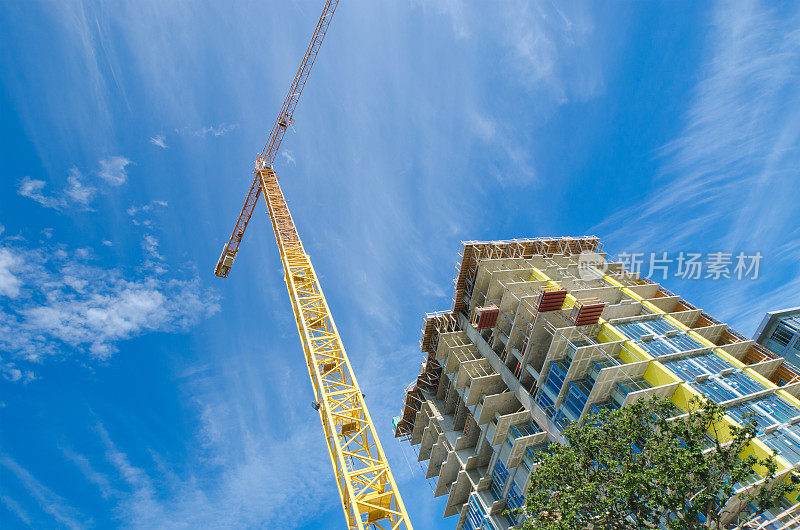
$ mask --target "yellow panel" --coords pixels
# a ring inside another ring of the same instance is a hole
[[[689,411],[689,403],[692,398],[703,398],[702,394],[698,392],[685,383],[681,383],[670,398],[679,408],[685,411]]]
[[[799,409],[800,409],[800,400],[799,400],[788,392],[784,390],[778,390],[776,393],[793,405]]]
[[[673,383],[682,382],[683,380],[677,377],[662,364],[657,361],[652,361],[645,372],[644,377],[649,383],[655,387]]]

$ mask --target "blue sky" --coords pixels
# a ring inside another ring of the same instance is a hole
[[[210,527],[341,528],[342,517],[282,277],[281,267],[264,207],[259,205],[230,278],[217,280],[211,271],[244,199],[254,156],[261,148],[322,8],[319,2],[138,2],[3,2],[0,6],[0,101],[3,169],[0,202],[0,527]],[[449,308],[460,240],[597,234],[610,252],[762,252],[758,280],[680,280],[670,276],[663,284],[750,335],[766,310],[800,304],[798,168],[800,164],[800,9],[795,3],[725,2],[564,2],[372,2],[342,1],[275,165],[301,235],[317,269],[416,528],[453,528],[456,519],[442,520],[443,498],[435,499],[410,449],[391,438],[391,420],[419,366],[418,336],[424,312]]]

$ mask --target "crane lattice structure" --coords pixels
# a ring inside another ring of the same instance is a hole
[[[217,276],[226,277],[238,252],[238,248],[259,196],[263,191],[284,270],[285,279],[315,396],[314,406],[318,410],[348,527],[352,529],[364,530],[367,526],[384,529],[413,529],[375,429],[312,264],[303,246],[272,165],[285,132],[291,123],[294,111],[339,0],[327,0],[311,41],[266,144],[255,163],[255,177],[234,230],[214,270]]]

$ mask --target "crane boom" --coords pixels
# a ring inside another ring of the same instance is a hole
[[[267,165],[273,163],[287,129],[293,122],[293,114],[332,19],[339,0],[327,0],[310,42],[264,147],[257,160],[266,160]],[[250,187],[240,214],[229,239],[223,249],[215,269],[215,276],[226,278],[238,253],[238,249],[261,192],[261,183],[256,175]],[[255,170],[259,169],[258,165]]]
[[[368,527],[397,530],[412,530],[411,524],[357,382],[310,259],[304,249],[272,166],[287,127],[291,125],[293,113],[339,0],[327,0],[312,39],[264,148],[255,161],[255,177],[234,230],[215,268],[215,275],[226,278],[235,258],[245,230],[260,195],[264,195],[285,274],[285,279],[315,396],[314,407],[319,414],[348,528],[352,530],[364,530]]]
[[[363,530],[371,524],[378,528],[395,529],[413,529],[357,382],[310,259],[301,242],[274,170],[262,159],[263,165],[256,173],[263,190],[285,273],[285,279],[306,359],[307,366],[316,397],[315,406],[319,412],[345,515],[349,529]]]

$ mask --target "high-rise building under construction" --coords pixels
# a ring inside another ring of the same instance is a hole
[[[418,448],[419,462],[427,462],[426,478],[435,480],[434,496],[447,495],[444,517],[457,516],[456,529],[504,529],[519,526],[522,516],[503,515],[506,509],[522,506],[536,451],[553,442],[563,442],[563,426],[601,409],[616,409],[638,399],[653,396],[668,398],[684,412],[690,399],[703,396],[726,408],[725,422],[742,423],[753,412],[760,431],[751,448],[760,458],[777,451],[778,478],[800,465],[800,373],[791,364],[655,282],[631,273],[602,252],[601,242],[594,236],[464,243],[457,272],[452,310],[425,315],[420,348],[424,355],[419,376],[406,390],[400,415],[394,419],[395,435]],[[750,528],[800,528],[800,509],[793,498],[748,524]],[[736,497],[761,485],[760,476],[754,473],[746,483],[736,485]],[[742,519],[735,497],[723,511],[725,520]]]

